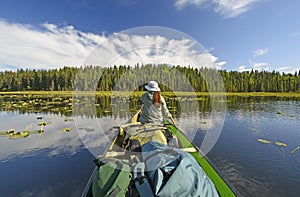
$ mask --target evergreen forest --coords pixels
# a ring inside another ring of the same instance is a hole
[[[122,66],[104,67],[96,66],[74,67],[65,67],[57,69],[45,70],[47,69],[38,70],[20,69],[16,71],[8,71],[0,72],[0,91],[4,92],[13,91],[71,91],[75,90],[90,91],[111,91],[115,90],[122,91],[142,91],[144,86],[150,80],[157,80],[160,84],[162,91],[191,91],[202,92],[224,90],[228,92],[300,92],[300,71],[293,74],[287,73],[281,73],[277,71],[259,71],[255,70],[242,72],[234,71],[219,70],[208,68],[199,68],[175,66],[169,66],[164,64],[158,65],[149,65]]]

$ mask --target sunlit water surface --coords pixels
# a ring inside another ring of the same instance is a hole
[[[120,124],[126,121],[137,106],[133,105],[128,115],[112,115],[107,107],[97,105],[106,109],[95,117],[87,115],[75,116],[69,113],[54,113],[50,111],[30,111],[10,110],[4,107],[0,113],[0,130],[3,132],[13,128],[16,131],[30,130],[35,131],[26,138],[18,139],[9,139],[7,135],[1,135],[0,140],[0,186],[1,196],[80,196],[94,166],[93,161],[94,156],[102,153],[110,139],[110,135],[106,132],[115,124]],[[260,98],[238,98],[227,99],[227,105],[224,124],[220,136],[208,156],[219,170],[226,177],[242,196],[296,196],[300,194],[300,150],[291,154],[291,151],[300,145],[300,101],[292,99]],[[175,113],[178,106],[172,106],[169,102],[169,107],[174,109],[175,119],[195,144],[200,147],[207,132],[215,126],[214,117],[209,110],[200,110],[189,114],[187,119],[191,120],[195,117],[201,117],[195,131],[183,114]],[[35,132],[41,128],[38,124],[43,121],[50,123],[43,127],[45,132]],[[270,144],[259,142],[258,139],[269,140]],[[279,142],[286,144],[285,148],[274,143]],[[63,131],[68,127],[71,131]],[[190,133],[186,128],[192,128]]]

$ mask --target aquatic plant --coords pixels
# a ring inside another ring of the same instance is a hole
[[[276,141],[275,144],[279,146],[286,147],[287,145],[287,144],[280,142]]]
[[[48,122],[42,121],[44,122],[38,123],[38,126],[45,126],[52,123],[53,122]]]
[[[65,122],[69,121],[73,121],[75,120],[71,118],[67,118],[67,116],[64,120]]]
[[[279,111],[279,112],[276,113],[283,116],[285,116],[285,114],[284,113]]]
[[[300,147],[298,146],[296,147],[289,153],[293,154],[300,149]]]
[[[15,132],[14,129],[10,129],[6,131],[7,134],[11,134]]]
[[[270,144],[271,142],[269,140],[261,139],[256,139],[260,142],[266,144]]]
[[[71,128],[63,128],[62,131],[65,132],[69,132],[73,129]]]
[[[22,132],[18,132],[9,134],[8,138],[11,139],[16,139],[25,138],[29,136],[30,134],[30,132],[28,131],[24,131]]]

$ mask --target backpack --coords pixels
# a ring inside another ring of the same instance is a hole
[[[92,192],[94,197],[120,197],[131,196],[129,187],[133,184],[131,180],[130,173],[130,168],[128,160],[122,160],[114,158],[110,158],[100,157],[95,162],[98,167],[99,165],[99,169],[93,179]]]
[[[120,126],[120,133],[124,135],[124,133],[126,133],[124,137],[123,146],[124,149],[132,151],[136,151],[140,150],[140,147],[146,143],[152,140],[154,140],[163,144],[167,144],[167,137],[165,131],[167,128],[163,126],[165,125],[160,124],[150,123],[142,125],[140,122],[136,122],[138,123],[131,123],[123,125]]]
[[[205,173],[201,167],[191,155],[179,149],[163,145],[154,141],[151,141],[142,146],[142,152],[143,160],[145,163],[148,177],[151,182],[153,189],[154,196],[161,197],[179,197],[183,196],[187,197],[202,196],[209,197],[219,196],[217,191],[213,183]]]

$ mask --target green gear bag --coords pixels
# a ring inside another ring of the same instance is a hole
[[[96,160],[96,164],[100,167],[98,171],[94,177],[92,187],[92,192],[94,197],[120,197],[129,196],[129,187],[131,180],[130,176],[130,172],[129,161],[127,160],[121,160],[113,158],[109,158],[101,157]]]

